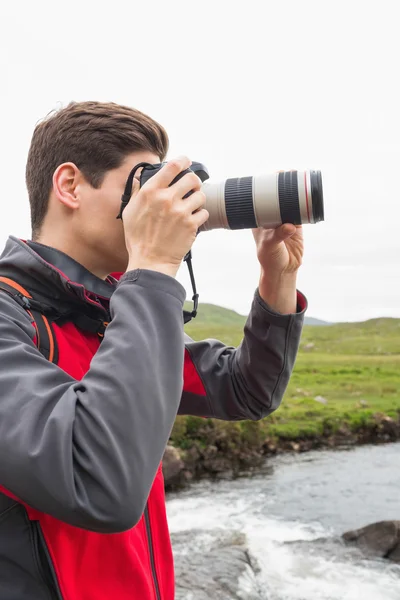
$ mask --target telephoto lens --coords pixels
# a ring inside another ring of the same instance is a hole
[[[262,175],[227,179],[217,183],[207,181],[203,183],[202,189],[206,196],[206,202],[205,207],[208,211],[210,216],[206,223],[201,227],[199,231],[207,231],[220,228],[230,229],[263,228],[275,228],[284,223],[303,224],[313,224],[324,220],[323,190],[321,172],[312,170],[300,171],[293,170]]]
[[[193,162],[190,168],[177,175],[170,185],[172,185],[187,172],[194,171],[202,182],[202,189],[206,197],[205,207],[209,213],[209,218],[199,231],[206,231],[223,228],[233,230],[251,228],[275,228],[284,223],[300,224],[314,224],[324,220],[323,190],[321,172],[317,170],[308,170],[302,171],[292,170],[245,177],[231,178],[215,183],[209,180],[208,169],[201,163]],[[141,187],[162,168],[165,163],[154,164],[140,163],[130,172],[121,201],[120,213],[117,218],[121,218],[123,210],[131,198],[133,178],[137,170],[142,167],[140,178]]]

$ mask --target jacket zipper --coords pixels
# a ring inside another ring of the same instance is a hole
[[[55,600],[63,600],[57,578],[42,530],[39,522],[35,521],[31,521],[31,523],[34,539],[34,543],[37,561],[43,580],[48,587],[52,598]]]
[[[154,550],[152,541],[152,537],[148,506],[146,503],[144,514],[145,519],[147,536],[151,565],[153,581],[155,589],[156,597],[157,600],[162,600],[161,597],[160,589],[156,571],[154,556]]]

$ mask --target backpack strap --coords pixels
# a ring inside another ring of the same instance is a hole
[[[72,311],[55,318],[54,321],[61,325],[67,322],[72,322],[79,328],[86,332],[97,334],[101,342],[109,322],[105,321],[100,318],[94,318],[87,315],[78,311]]]
[[[9,278],[0,276],[0,289],[10,295],[18,304],[24,308],[31,318],[36,331],[36,343],[37,347],[43,356],[51,362],[57,364],[58,360],[58,349],[52,323],[39,309],[32,305],[36,304],[27,290],[23,288],[20,284]]]

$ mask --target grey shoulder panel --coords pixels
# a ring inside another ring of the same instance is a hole
[[[102,532],[112,532],[127,529],[140,519],[174,422],[181,396],[184,348],[182,310],[184,291],[175,280],[159,273],[148,271],[136,271],[127,274],[121,281],[111,300],[112,321],[85,377],[79,382],[42,356],[33,343],[34,330],[28,316],[12,299],[0,293],[0,455],[8,459],[0,461],[0,484],[30,506],[75,526]]]

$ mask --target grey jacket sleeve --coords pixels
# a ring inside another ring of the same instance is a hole
[[[243,340],[238,348],[228,347],[218,341],[210,339],[194,343],[187,335],[185,339],[187,353],[186,357],[192,364],[185,370],[189,375],[189,384],[185,386],[178,413],[229,420],[258,420],[268,415],[278,407],[281,401],[293,369],[299,345],[306,307],[306,300],[302,294],[298,293],[298,313],[288,315],[280,315],[268,307],[257,291],[245,327]]]
[[[172,278],[152,271],[131,271],[123,277],[111,300],[112,321],[85,377],[80,381],[75,380],[40,354],[33,342],[34,329],[27,313],[3,292],[0,297],[0,484],[30,506],[75,526],[101,532],[115,532],[129,529],[140,519],[172,428],[182,394],[184,345],[182,312],[185,290]]]

